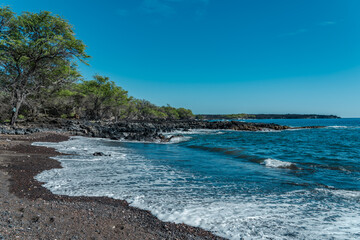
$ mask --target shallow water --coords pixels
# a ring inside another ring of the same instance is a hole
[[[329,127],[321,129],[311,129],[284,131],[246,132],[201,130],[182,133],[184,138],[174,138],[172,144],[138,143],[114,141],[103,139],[75,137],[64,143],[39,143],[35,144],[54,147],[61,152],[75,154],[57,157],[64,168],[46,171],[37,176],[38,181],[46,182],[45,186],[57,194],[97,196],[106,196],[126,200],[133,206],[148,210],[162,220],[180,222],[210,230],[216,234],[233,239],[360,239],[360,119],[315,119],[311,120],[261,120],[261,122],[273,122],[284,125],[297,126],[320,125]],[[95,157],[91,154],[100,151],[112,156]]]

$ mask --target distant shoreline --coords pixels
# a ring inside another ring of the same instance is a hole
[[[312,119],[340,119],[341,117],[335,115],[331,115],[309,114],[198,114],[197,117],[198,118],[206,120],[225,119],[261,119]]]

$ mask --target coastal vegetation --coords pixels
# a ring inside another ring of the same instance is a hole
[[[175,108],[168,105],[161,107],[155,105],[145,100],[141,100],[128,96],[128,92],[117,85],[106,76],[95,75],[93,80],[84,80],[78,70],[77,62],[88,64],[89,57],[86,52],[86,45],[80,40],[76,38],[72,26],[65,19],[44,10],[39,13],[24,12],[20,15],[15,14],[9,7],[1,7],[0,12],[0,120],[10,122],[12,126],[19,118],[34,119],[45,117],[78,118],[90,120],[112,120],[116,121],[122,119],[140,120],[153,119],[190,119],[194,117],[190,109]]]

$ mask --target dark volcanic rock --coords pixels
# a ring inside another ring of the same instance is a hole
[[[95,152],[94,154],[93,152],[93,156],[112,156],[110,154],[106,154],[102,152]]]
[[[0,127],[0,134],[6,134],[23,135],[38,132],[44,132],[50,130],[60,132],[67,132],[73,135],[92,137],[107,138],[115,140],[144,141],[154,141],[169,142],[172,138],[166,138],[162,133],[178,130],[187,131],[191,129],[218,129],[242,131],[284,130],[291,128],[287,126],[283,126],[271,123],[259,123],[232,121],[219,121],[215,122],[195,120],[173,121],[123,121],[114,123],[110,122],[94,122],[75,120],[52,119],[46,122],[36,123],[28,123],[19,127],[12,127],[6,126]],[[317,126],[311,126],[309,127],[300,127],[303,128],[321,128]]]

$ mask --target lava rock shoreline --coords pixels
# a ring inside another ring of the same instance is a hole
[[[279,130],[283,130],[305,128],[321,128],[321,126],[314,126],[293,128],[288,126],[284,126],[272,123],[261,123],[230,121],[201,121],[197,120],[175,121],[123,121],[114,123],[108,122],[95,122],[75,120],[53,119],[52,120],[34,123],[22,123],[15,127],[5,126],[4,125],[0,127],[0,134],[23,135],[41,132],[51,131],[61,133],[68,133],[72,135],[90,137],[107,138],[115,140],[146,141],[156,141],[165,142],[170,141],[170,138],[165,137],[163,133],[171,132],[176,130],[187,131],[194,129],[199,129],[249,131]]]

